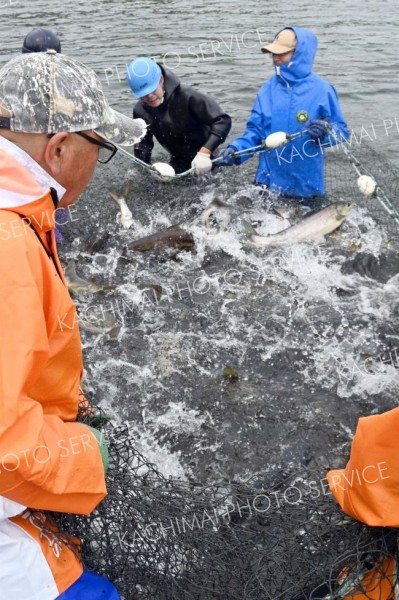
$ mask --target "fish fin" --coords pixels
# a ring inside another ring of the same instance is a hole
[[[130,189],[130,185],[128,184],[126,184],[123,189],[121,194],[123,198],[125,198],[126,199],[129,193]]]
[[[272,211],[283,219],[289,222],[289,220],[292,216],[295,209],[288,207],[281,206],[281,207],[272,206]]]
[[[241,219],[240,223],[241,227],[241,232],[249,236],[257,236],[258,234],[254,227],[246,220],[245,219]]]
[[[185,231],[184,226],[187,225],[183,222],[178,222],[180,223],[176,223],[168,227],[167,227],[165,231],[177,231],[177,230],[181,231]]]

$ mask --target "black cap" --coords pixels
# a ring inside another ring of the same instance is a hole
[[[56,35],[51,31],[43,28],[39,28],[32,31],[25,37],[22,48],[22,53],[27,53],[44,52],[50,49],[54,50],[58,53],[61,53],[61,45],[60,41]]]

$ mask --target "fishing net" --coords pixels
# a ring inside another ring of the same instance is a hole
[[[350,598],[394,599],[396,583],[397,530],[382,528],[370,528],[345,516],[330,494],[325,477],[325,470],[313,470],[304,467],[276,469],[248,479],[226,480],[209,487],[166,477],[138,451],[128,426],[107,426],[103,430],[110,453],[110,465],[107,477],[108,496],[90,516],[52,514],[65,542],[73,544],[73,535],[81,539],[81,545],[75,548],[87,566],[114,582],[124,600],[310,600]],[[359,146],[333,148],[326,153],[325,175],[328,201],[349,200],[369,214],[374,222],[381,225],[387,237],[397,240],[396,203],[399,179],[395,168],[382,158],[371,145],[364,142]],[[359,173],[373,176],[377,183],[377,196],[365,197],[355,185]],[[91,414],[82,414],[80,420],[96,425]]]
[[[382,226],[387,236],[391,235],[397,240],[399,227],[399,205],[398,201],[399,171],[374,144],[365,140],[359,140],[354,134],[348,142],[342,142],[336,137],[336,144],[332,145],[330,138],[320,145],[325,157],[324,165],[325,197],[321,198],[315,198],[314,210],[318,210],[322,206],[337,201],[348,201],[369,213],[374,222]],[[278,160],[278,164],[289,169],[291,164],[294,170],[296,164],[308,156],[312,156],[306,139],[302,146],[299,138],[295,143],[270,151],[274,157],[274,151]],[[376,184],[375,192],[369,195],[359,189],[357,181],[360,176],[371,177]],[[255,153],[255,160],[246,162],[256,169],[257,162]],[[273,194],[271,200],[273,204],[279,201],[279,197]],[[305,205],[312,206],[312,201],[305,201]],[[299,199],[293,198],[293,204],[297,203]],[[332,131],[330,135],[335,136]]]
[[[65,540],[77,535],[81,541],[80,555],[87,566],[114,582],[124,600],[250,600],[271,599],[291,600],[353,597],[352,590],[363,590],[364,598],[390,598],[390,595],[371,595],[374,588],[382,589],[381,579],[392,594],[396,579],[394,560],[384,559],[396,555],[397,530],[369,528],[346,517],[331,498],[324,473],[303,469],[296,471],[275,470],[244,482],[226,482],[208,487],[202,487],[165,477],[137,451],[127,426],[108,427],[104,430],[110,454],[110,465],[107,477],[108,496],[90,516],[52,515]],[[366,574],[372,569],[379,574],[379,586]]]
[[[364,140],[360,142],[354,137],[351,141],[328,148],[326,153],[325,170],[325,182],[327,198],[332,202],[338,200],[350,201],[358,206],[367,210],[375,222],[383,226],[387,235],[397,239],[399,228],[399,204],[398,200],[399,182],[399,173],[395,166],[381,154],[373,144]],[[357,186],[357,180],[360,174],[372,177],[377,184],[376,192],[369,197],[364,195]]]

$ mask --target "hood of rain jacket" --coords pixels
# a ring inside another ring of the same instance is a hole
[[[317,50],[317,38],[312,32],[303,28],[295,27],[289,27],[295,32],[297,39],[297,45],[293,56],[290,62],[282,65],[279,68],[281,76],[287,81],[294,84],[311,74]]]

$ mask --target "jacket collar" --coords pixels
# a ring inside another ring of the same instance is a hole
[[[59,201],[64,195],[66,190],[49,174],[24,151],[19,147],[5,138],[0,136],[0,152],[4,152],[10,157],[31,175],[34,181],[40,189],[40,195],[49,191],[51,187],[56,190]],[[19,196],[18,192],[14,191],[15,196],[13,198],[9,197],[12,204],[7,206],[3,205],[2,197],[0,200],[0,208],[7,207],[18,206],[18,204],[24,204],[24,195]],[[36,199],[39,194],[33,192],[32,199]],[[0,167],[2,162],[1,160]]]
[[[165,68],[166,67],[161,67],[164,75],[164,79],[165,95],[164,102],[167,103],[172,95],[175,91],[180,85],[180,81],[176,75],[170,70]]]
[[[55,228],[55,210],[57,205],[58,195],[63,196],[65,189],[59,184],[34,161],[29,155],[14,144],[0,136],[0,209],[8,210],[28,219],[37,231],[45,232]]]

